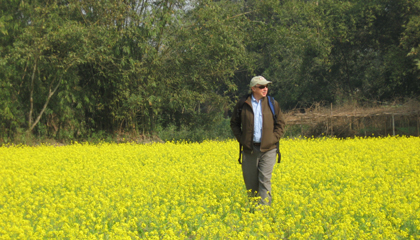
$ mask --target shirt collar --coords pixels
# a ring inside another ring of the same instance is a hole
[[[259,103],[259,101],[257,101],[253,95],[252,93],[251,96],[251,101],[256,102],[254,103]],[[262,100],[261,98],[260,101]]]
[[[251,95],[251,100],[255,102],[257,102],[252,93]]]

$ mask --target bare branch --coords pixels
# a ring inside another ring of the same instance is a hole
[[[38,115],[38,116],[32,126],[31,125],[29,131],[30,133],[37,124],[40,120],[43,114],[46,109],[51,98],[57,90],[61,83],[61,79],[60,79],[55,87],[53,91],[52,92],[50,87],[49,92],[49,93],[46,101],[41,111]],[[56,80],[54,79],[52,82],[53,82]]]

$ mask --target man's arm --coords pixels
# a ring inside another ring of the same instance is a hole
[[[240,103],[237,103],[233,111],[233,113],[230,122],[230,126],[234,135],[238,141],[239,142],[240,142],[240,138],[242,134],[241,125],[241,116],[238,116],[239,104]]]

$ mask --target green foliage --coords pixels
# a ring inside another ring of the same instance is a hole
[[[324,16],[330,33],[332,44],[331,54],[329,58],[330,66],[327,78],[332,87],[330,91],[336,94],[335,100],[339,102],[343,99],[356,100],[362,100],[375,99],[379,100],[390,99],[400,96],[414,96],[419,94],[419,87],[410,88],[409,85],[418,78],[418,74],[411,72],[412,65],[406,56],[407,52],[401,45],[401,37],[404,31],[404,26],[415,13],[412,8],[415,1],[395,1],[383,0],[374,2],[364,1],[347,1],[347,4],[342,4],[335,1],[323,1],[323,9],[335,9]]]
[[[401,42],[404,46],[404,50],[409,52],[407,55],[408,58],[413,61],[414,65],[413,71],[417,73],[417,77],[418,77],[416,82],[418,83],[420,66],[420,57],[418,56],[420,51],[420,34],[418,30],[420,27],[420,2],[415,0],[415,3],[411,6],[409,10],[411,14],[408,16],[408,21],[404,27],[404,31],[402,34],[402,38]]]
[[[210,124],[206,126],[192,126],[188,127],[182,126],[180,129],[173,125],[163,128],[158,129],[157,134],[160,139],[164,141],[179,141],[186,140],[192,142],[202,142],[205,140],[225,140],[234,138],[233,134],[230,129],[230,119],[221,119],[220,121]]]
[[[67,140],[111,137],[128,133],[146,136],[160,135],[166,139],[182,134],[190,140],[199,141],[205,138],[224,138],[231,134],[227,126],[218,124],[227,120],[236,100],[249,91],[248,84],[253,75],[262,75],[274,82],[269,91],[280,103],[284,110],[317,102],[340,102],[391,99],[398,97],[415,97],[420,94],[419,25],[420,1],[396,1],[388,0],[372,1],[350,0],[342,1],[326,0],[312,1],[290,0],[213,1],[209,0],[111,1],[72,0],[68,1],[0,1],[0,135],[4,139],[39,137]]]

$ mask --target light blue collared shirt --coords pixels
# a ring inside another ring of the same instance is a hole
[[[262,107],[261,102],[262,102],[261,98],[259,101],[257,101],[252,94],[252,99],[251,99],[253,111],[254,113],[254,125],[253,142],[259,143],[261,142],[262,128],[262,121],[263,123],[262,114]]]

